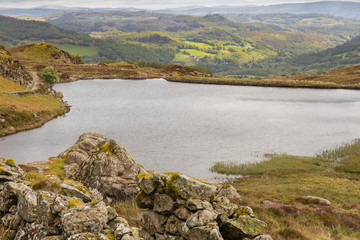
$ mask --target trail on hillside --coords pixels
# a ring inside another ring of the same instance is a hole
[[[31,89],[32,90],[36,90],[40,85],[41,81],[36,73],[37,72],[31,72],[33,79],[33,85]]]

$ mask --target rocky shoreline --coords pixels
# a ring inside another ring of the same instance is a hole
[[[158,173],[144,169],[122,145],[97,133],[84,133],[74,145],[55,158],[51,158],[45,162],[39,162],[18,166],[13,159],[0,159],[0,232],[2,240],[35,240],[39,239],[52,240],[70,239],[75,240],[95,239],[110,240],[117,239],[125,240],[180,239],[200,240],[271,239],[270,235],[262,235],[267,223],[255,218],[251,207],[243,206],[241,197],[234,187],[230,185],[213,184],[178,173]],[[139,217],[140,226],[130,226],[124,215],[120,216],[113,207],[114,202],[135,201],[142,210]]]

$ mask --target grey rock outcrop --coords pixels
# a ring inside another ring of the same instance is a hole
[[[129,199],[133,199],[139,191],[136,180],[136,175],[147,172],[127,150],[121,145],[115,141],[108,139],[102,135],[97,133],[86,133],[81,135],[77,142],[69,149],[58,156],[64,158],[66,166],[64,168],[67,177],[80,182],[86,186],[86,187],[99,190],[107,201],[118,200],[123,201]]]
[[[32,77],[31,76],[25,68],[21,65],[19,61],[14,59],[10,54],[8,51],[6,51],[4,47],[0,45],[0,75],[13,81],[25,87],[31,87],[33,83]]]
[[[266,228],[266,223],[255,218],[250,207],[243,206],[239,206],[231,202],[226,196],[231,196],[233,201],[238,203],[242,201],[240,195],[236,192],[232,186],[216,185],[178,173],[146,173],[138,175],[140,191],[136,198],[137,206],[148,209],[140,214],[140,224],[143,230],[145,231],[155,239],[173,239],[206,240],[237,239],[254,238],[261,235],[262,231]]]
[[[75,145],[55,158],[51,158],[48,162],[34,163],[21,167],[32,176],[41,175],[46,179],[35,184],[25,181],[29,175],[25,175],[22,169],[16,165],[13,159],[0,159],[0,210],[1,224],[4,229],[1,239],[8,240],[63,240],[67,239],[76,240],[90,239],[105,240],[225,240],[254,238],[261,239],[272,239],[267,236],[261,234],[267,224],[257,219],[250,207],[240,205],[241,197],[231,185],[216,185],[178,173],[159,173],[147,171],[141,166],[123,146],[96,133],[86,133],[81,136]],[[133,198],[136,194],[135,200],[138,206],[145,209],[140,215],[139,220],[140,228],[130,226],[128,222],[118,214],[114,207],[107,205],[115,200],[119,201]],[[60,174],[57,176],[54,170],[56,164],[64,167],[66,177]],[[57,188],[46,189],[42,188],[34,188],[36,184],[40,185],[55,184]]]
[[[93,197],[88,203],[84,203],[81,198],[77,198],[77,193],[71,192],[64,194],[45,191],[35,191],[28,186],[28,182],[19,180],[5,182],[0,195],[0,210],[1,224],[5,229],[0,239],[9,240],[39,240],[44,239],[48,240],[83,239],[104,239],[102,240],[117,239],[138,239],[145,234],[141,229],[132,228],[125,219],[118,216],[114,208],[108,206],[102,201],[97,201],[99,195],[95,194],[91,194],[88,196]]]

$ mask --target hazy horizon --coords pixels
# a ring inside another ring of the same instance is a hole
[[[37,0],[33,1],[29,0],[12,0],[0,1],[0,8],[32,8],[46,6],[76,7],[89,8],[134,8],[157,9],[180,7],[193,6],[202,6],[206,7],[217,6],[222,6],[226,5],[231,6],[260,5],[269,5],[289,3],[299,3],[318,2],[322,1],[306,0],[293,1],[285,0],[272,0],[268,1],[262,0],[253,0],[239,1],[235,2],[232,0],[225,0],[220,2],[217,0],[195,0],[197,1],[189,0],[153,0],[150,5],[149,2],[145,0],[134,0],[130,2],[123,0],[104,0],[100,2],[93,0],[81,0],[77,1],[63,0]],[[341,0],[339,1],[346,2],[360,2],[360,0],[343,1]],[[330,1],[336,1],[334,0],[327,0]]]

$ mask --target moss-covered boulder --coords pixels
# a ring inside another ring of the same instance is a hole
[[[217,187],[214,185],[207,182],[196,179],[182,174],[176,173],[168,173],[169,176],[167,180],[167,187],[168,191],[175,193],[175,195],[183,199],[187,199],[191,198],[210,201],[215,195]]]
[[[252,218],[249,216],[239,216],[238,218],[233,220],[229,220],[222,226],[221,230],[222,236],[223,234],[224,239],[235,240],[245,238],[253,238],[261,234],[263,231],[267,226],[268,225],[264,222],[254,218]]]
[[[90,203],[78,206],[74,208],[69,209],[68,211],[64,212],[61,218],[61,222],[64,228],[64,232],[65,236],[69,237],[76,234],[84,232],[90,232],[96,234],[101,233],[106,223],[108,218],[106,205],[102,202],[98,203]]]

